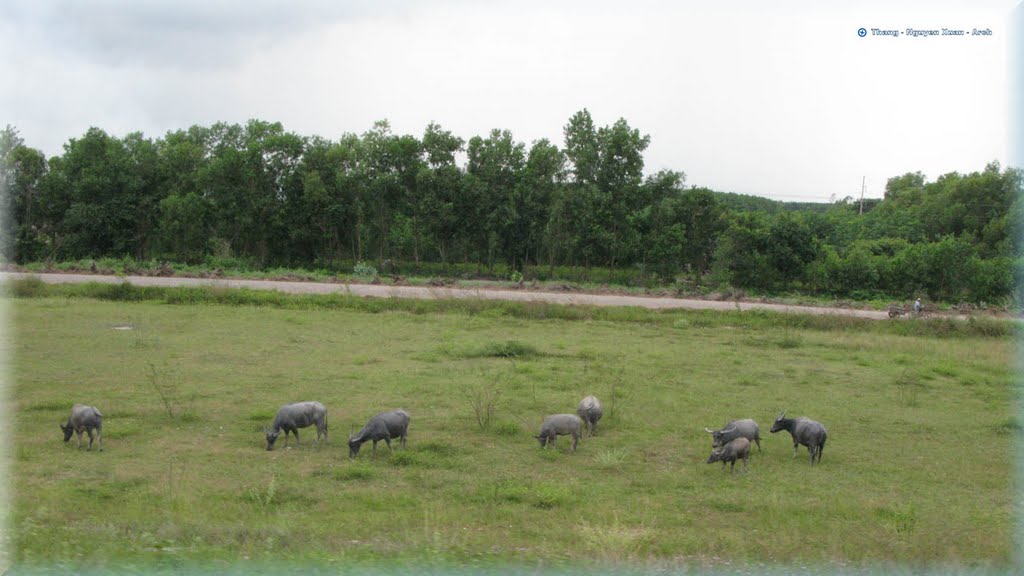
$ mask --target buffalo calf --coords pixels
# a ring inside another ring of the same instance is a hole
[[[730,471],[733,472],[736,460],[743,459],[743,470],[746,470],[750,452],[751,442],[746,438],[742,437],[738,437],[718,448],[714,448],[707,462],[710,463],[721,461],[724,469],[726,463],[730,463]]]

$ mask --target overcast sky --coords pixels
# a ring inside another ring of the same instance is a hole
[[[905,2],[865,1],[837,7],[830,2],[562,1],[386,1],[366,2],[238,0],[117,1],[15,0],[0,5],[0,125],[14,124],[28,145],[58,155],[64,143],[95,125],[119,137],[136,130],[156,139],[170,130],[255,118],[282,122],[288,131],[334,139],[347,132],[363,133],[378,119],[389,119],[394,132],[420,135],[431,120],[465,139],[502,127],[527,144],[542,137],[563,146],[562,128],[573,113],[587,107],[600,127],[622,118],[652,138],[645,157],[648,174],[667,168],[687,173],[687,184],[787,200],[821,201],[859,194],[865,176],[868,197],[881,197],[887,177],[920,170],[933,180],[942,173],[979,171],[992,159],[1007,165],[1009,98],[1008,18],[1017,0]],[[905,29],[991,29],[992,36],[908,37]],[[872,35],[871,28],[901,30],[900,37]]]

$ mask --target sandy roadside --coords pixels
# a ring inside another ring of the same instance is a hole
[[[448,287],[392,286],[378,285],[236,279],[211,279],[180,277],[124,276],[81,274],[0,272],[0,281],[34,276],[47,283],[84,283],[93,282],[114,284],[126,281],[138,286],[206,286],[268,290],[297,294],[317,294],[344,293],[358,296],[375,297],[438,299],[476,298],[481,299],[552,303],[574,305],[639,307],[653,309],[770,310],[775,312],[849,316],[873,319],[888,319],[886,311],[864,310],[735,301],[716,301],[659,297],[489,289],[469,289]]]

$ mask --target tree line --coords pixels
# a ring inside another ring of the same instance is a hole
[[[567,120],[562,148],[543,138],[527,146],[502,129],[466,140],[431,122],[421,136],[395,134],[385,120],[360,135],[347,133],[336,140],[287,132],[281,124],[252,119],[244,125],[221,123],[174,131],[154,140],[138,132],[119,138],[95,127],[64,145],[62,154],[51,158],[27,146],[11,125],[0,133],[0,201],[5,219],[0,246],[8,262],[56,261],[113,256],[195,263],[231,258],[257,266],[336,268],[355,261],[476,266],[483,273],[564,268],[630,270],[639,281],[736,288],[768,293],[792,290],[843,297],[908,297],[994,302],[1014,298],[1014,278],[1022,270],[1020,242],[1011,225],[1020,216],[1020,171],[990,164],[978,173],[943,175],[931,183],[918,171],[889,179],[883,199],[860,203],[848,198],[829,204],[793,204],[687,186],[681,170],[644,175],[644,153],[651,139],[622,119],[599,128],[585,108]]]

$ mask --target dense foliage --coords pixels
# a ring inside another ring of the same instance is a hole
[[[586,109],[573,115],[564,128],[564,149],[544,139],[527,146],[503,129],[465,140],[431,122],[421,137],[394,134],[384,120],[362,135],[346,134],[335,141],[286,132],[281,124],[252,120],[243,125],[220,123],[171,132],[155,141],[135,132],[121,139],[95,127],[64,145],[63,155],[49,158],[26,145],[12,126],[0,132],[0,180],[4,221],[0,248],[10,262],[128,256],[188,263],[232,259],[262,266],[338,267],[363,260],[393,270],[403,262],[477,266],[482,271],[573,267],[630,270],[638,281],[738,288],[768,293],[792,290],[845,297],[924,297],[949,301],[999,302],[1014,298],[1015,276],[1024,275],[1021,242],[1012,225],[1020,216],[1020,171],[989,164],[980,173],[943,175],[931,183],[919,172],[889,179],[884,199],[861,204],[849,198],[830,204],[792,204],[686,186],[684,172],[665,171],[645,176],[643,154],[651,139],[621,119],[609,126],[597,127]]]

